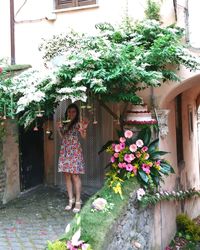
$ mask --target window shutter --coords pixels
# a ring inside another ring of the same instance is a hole
[[[78,0],[78,6],[84,6],[89,5],[96,4],[96,0]]]
[[[76,5],[76,0],[56,0],[56,9],[60,9],[65,8],[75,7]]]

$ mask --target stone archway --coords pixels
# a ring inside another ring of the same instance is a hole
[[[176,185],[182,188],[192,188],[194,187],[199,188],[200,184],[200,171],[199,166],[200,160],[198,147],[199,143],[198,128],[198,121],[197,108],[200,103],[200,76],[199,74],[184,81],[170,90],[164,95],[160,101],[160,107],[170,109],[169,120],[169,135],[166,141],[162,141],[164,147],[168,147],[169,151],[172,152],[172,159],[174,163],[177,167]],[[179,150],[183,150],[182,155],[182,159],[180,162],[178,158],[181,155]],[[178,140],[182,140],[181,144]],[[178,131],[180,136],[177,135]]]

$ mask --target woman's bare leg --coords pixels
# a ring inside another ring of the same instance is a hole
[[[81,202],[81,180],[79,175],[72,175],[73,182],[74,182],[76,197],[76,203],[75,207],[78,209],[82,208],[81,207],[80,200]]]
[[[72,178],[71,174],[65,173],[65,177],[66,187],[69,199],[70,200],[74,199],[73,198],[73,191],[72,184],[72,180],[71,176]]]

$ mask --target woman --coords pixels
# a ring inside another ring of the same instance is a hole
[[[72,212],[76,213],[80,212],[81,206],[81,183],[80,174],[85,174],[85,165],[82,150],[79,139],[79,133],[83,139],[86,137],[86,130],[88,125],[88,121],[79,121],[79,110],[76,104],[70,104],[67,108],[65,115],[70,122],[68,125],[59,126],[58,132],[62,139],[62,141],[59,158],[58,169],[59,172],[63,172],[65,175],[66,186],[69,199],[69,204],[65,208],[65,210],[71,210],[74,203],[75,203],[75,206]],[[75,195],[74,199],[73,192],[73,185],[74,183]]]

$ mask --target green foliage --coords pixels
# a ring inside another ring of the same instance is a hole
[[[193,242],[200,241],[200,226],[199,226],[185,214],[179,214],[176,218],[177,227],[178,231],[182,232],[184,235],[190,238],[190,240],[195,241]]]
[[[110,188],[105,185],[95,194],[89,199],[82,209],[80,213],[81,218],[81,222],[82,232],[81,230],[82,239],[90,244],[91,244],[92,249],[99,250],[104,249],[106,245],[107,237],[110,234],[111,226],[114,225],[117,219],[124,214],[124,211],[128,203],[130,197],[130,193],[134,190],[138,188],[138,184],[136,180],[130,180],[125,183],[123,188],[124,192],[124,199],[122,200],[119,195],[115,194],[114,192],[110,192]],[[92,202],[99,197],[105,198],[109,203],[113,203],[114,205],[111,212],[95,212],[95,213],[91,211],[92,206]],[[76,219],[74,219],[71,224],[71,228],[69,233],[64,235],[59,238],[61,239],[67,239],[71,238],[75,231],[77,230]]]
[[[92,99],[99,100],[103,102],[130,102],[134,104],[142,103],[139,93],[143,90],[152,86],[157,87],[161,86],[162,82],[169,80],[177,81],[179,79],[176,73],[180,66],[183,65],[191,70],[195,70],[199,67],[199,63],[195,58],[191,56],[182,43],[182,38],[184,34],[183,29],[173,26],[162,27],[160,23],[154,20],[145,20],[132,24],[128,19],[119,26],[114,26],[108,23],[103,23],[96,25],[96,31],[95,35],[82,34],[71,31],[66,34],[54,35],[52,39],[46,40],[41,44],[40,48],[46,61],[46,65],[49,70],[29,70],[13,80],[0,80],[0,114],[5,105],[9,116],[14,112],[16,116],[20,116],[20,123],[26,127],[31,125],[37,118],[37,113],[39,109],[44,111],[43,115],[46,119],[53,114],[55,108],[59,102],[66,99],[86,101],[87,95]],[[149,2],[152,9],[155,8],[154,4]],[[52,70],[52,63],[54,66]]]
[[[160,5],[153,0],[148,0],[147,3],[147,7],[145,11],[145,14],[147,19],[151,19],[159,21],[160,19]]]
[[[48,242],[48,246],[47,249],[50,250],[66,250],[67,249],[66,244],[66,242],[58,241],[54,241],[56,242],[51,243],[53,242]]]

